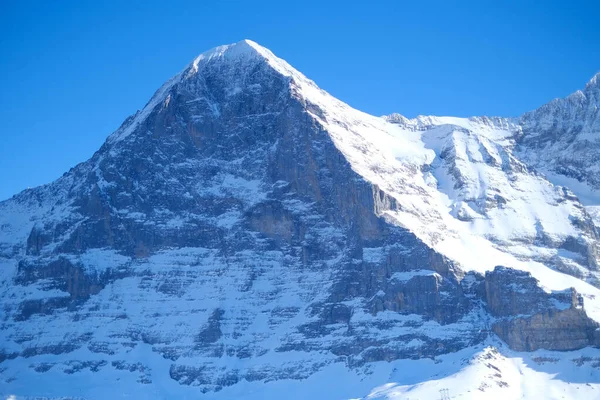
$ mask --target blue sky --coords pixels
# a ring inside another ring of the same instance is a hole
[[[515,116],[583,87],[589,78],[600,70],[599,29],[600,2],[594,1],[381,1],[363,2],[341,1],[134,1],[64,1],[56,2],[0,0],[0,138],[0,199],[8,198],[20,190],[52,181],[73,166],[91,156],[126,117],[141,108],[159,86],[198,54],[215,46],[249,38],[271,49],[335,96],[357,108],[376,115],[398,112],[410,117],[422,114],[467,116],[484,115]]]

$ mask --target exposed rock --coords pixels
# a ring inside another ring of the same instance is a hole
[[[539,286],[538,281],[527,272],[514,270],[498,266],[494,271],[486,273],[485,282],[487,304],[491,314],[499,318],[492,324],[492,330],[513,349],[519,351],[534,351],[538,349],[557,350],[571,350],[600,345],[600,325],[587,316],[583,307],[583,298],[572,288],[562,292],[547,293]]]
[[[588,346],[600,346],[600,339],[599,324],[589,318],[583,309],[570,308],[565,310],[553,309],[525,317],[515,317],[498,321],[493,324],[492,330],[513,349],[519,351],[534,351],[539,349],[556,350],[562,351],[579,349]]]
[[[528,272],[497,266],[494,270],[486,273],[485,278],[485,284],[486,302],[493,316],[501,317],[525,315],[530,315],[553,308],[558,304],[564,308],[569,308],[572,304],[572,296],[571,292],[548,294],[540,287],[537,280],[531,276]]]
[[[221,309],[215,309],[211,315],[208,320],[207,326],[198,334],[196,341],[199,345],[214,343],[220,339],[222,335],[221,326],[221,319],[225,312]]]

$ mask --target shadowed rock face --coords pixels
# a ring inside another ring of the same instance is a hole
[[[533,351],[541,349],[564,351],[579,349],[589,346],[598,346],[600,342],[600,337],[597,331],[599,324],[587,317],[584,310],[571,308],[564,310],[556,310],[552,309],[526,317],[516,317],[512,319],[499,321],[493,324],[492,330],[513,349],[519,351]]]
[[[485,276],[486,301],[492,314],[497,317],[502,317],[524,315],[529,315],[544,311],[556,307],[557,304],[566,307],[572,306],[572,295],[571,291],[560,293],[547,294],[538,284],[538,281],[527,272],[515,270],[499,266],[493,271],[487,272]]]
[[[519,351],[533,351],[539,349],[559,350],[561,351],[578,349],[588,346],[596,346],[600,344],[600,337],[597,331],[599,324],[588,317],[584,311],[581,296],[573,289],[562,292],[547,293],[540,288],[537,281],[528,272],[512,270],[498,266],[494,271],[485,274],[486,299],[489,310],[497,319],[492,326],[492,330],[513,349]]]
[[[170,378],[183,385],[199,386],[202,392],[216,391],[243,380],[304,379],[327,365],[338,362],[355,369],[373,361],[433,357],[482,342],[487,335],[482,317],[488,311],[498,319],[492,329],[513,348],[526,350],[578,348],[597,343],[592,333],[594,325],[576,305],[557,310],[556,304],[571,301],[568,294],[546,295],[531,276],[502,268],[486,275],[467,273],[388,215],[404,207],[399,200],[357,172],[314,115],[326,117],[323,109],[299,95],[296,78],[285,75],[251,45],[240,43],[244,51],[200,59],[159,90],[146,108],[128,119],[88,161],[79,165],[52,184],[24,192],[1,204],[3,212],[24,216],[22,221],[0,223],[15,234],[0,244],[1,265],[7,272],[1,290],[0,361],[55,353],[70,360],[66,370],[114,368],[136,374],[136,383],[151,384],[152,368],[131,355],[134,351],[167,363]],[[68,358],[75,350],[106,359],[89,364]],[[223,359],[234,359],[240,363],[224,363]]]

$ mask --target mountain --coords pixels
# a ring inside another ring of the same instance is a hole
[[[473,398],[593,398],[600,394],[600,288],[596,204],[579,199],[596,189],[593,157],[581,164],[581,145],[592,155],[597,126],[597,78],[576,99],[557,100],[520,118],[374,117],[338,101],[266,48],[247,40],[205,52],[162,86],[142,110],[128,118],[89,160],[76,166],[51,184],[27,190],[0,204],[0,394],[52,398],[282,398],[433,398],[444,388],[450,396]]]
[[[521,119],[523,134],[519,141],[521,147],[522,158],[538,170],[543,172],[559,185],[572,186],[584,204],[599,205],[600,180],[598,176],[597,158],[598,154],[598,133],[600,129],[600,72],[587,83],[584,91],[580,90],[563,99],[556,99],[534,111],[525,114]]]

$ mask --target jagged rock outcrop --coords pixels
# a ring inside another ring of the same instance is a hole
[[[495,271],[487,272],[485,278],[486,301],[491,314],[496,317],[491,329],[513,349],[519,351],[531,351],[542,349],[565,351],[600,345],[600,325],[586,315],[582,296],[573,288],[560,292],[546,293],[529,273],[496,266]]]
[[[534,351],[540,349],[564,351],[579,349],[589,346],[600,346],[600,332],[598,332],[598,323],[590,319],[583,309],[569,308],[567,309],[552,309],[525,317],[516,317],[495,322],[492,327],[493,331],[513,349],[519,351]]]
[[[555,308],[568,308],[579,306],[576,301],[579,296],[573,288],[560,292],[548,293],[541,288],[538,281],[527,272],[498,266],[494,270],[485,273],[485,284],[486,302],[493,316],[499,317],[529,315]]]

